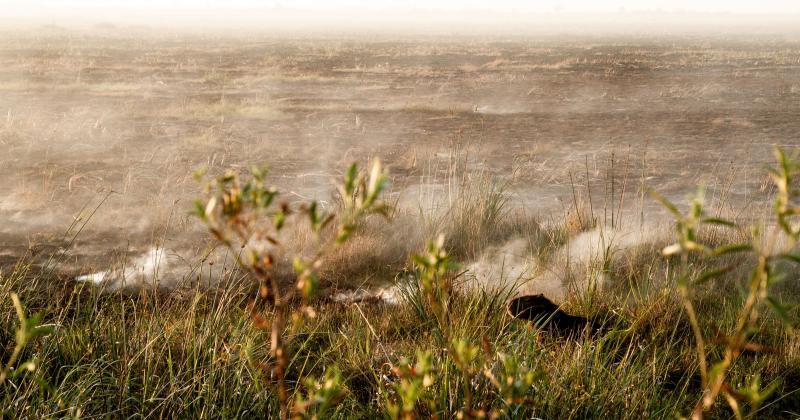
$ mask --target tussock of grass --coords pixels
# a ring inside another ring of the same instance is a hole
[[[497,179],[485,171],[480,171],[475,173],[467,173],[460,180],[455,198],[445,213],[441,215],[447,240],[446,246],[453,255],[469,258],[474,258],[480,250],[488,245],[508,238],[507,232],[517,226],[504,217],[509,211],[508,183]]]

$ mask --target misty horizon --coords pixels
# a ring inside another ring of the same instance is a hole
[[[243,12],[231,12],[225,15],[199,11],[188,12],[164,10],[157,14],[132,12],[91,15],[74,14],[0,17],[0,29],[31,28],[46,26],[73,29],[149,28],[201,32],[225,31],[226,35],[242,32],[308,34],[365,32],[390,34],[474,34],[484,36],[583,34],[640,34],[673,35],[688,34],[731,35],[744,34],[793,35],[800,32],[800,13],[776,14],[753,14],[645,11],[633,11],[598,13],[544,12],[450,11],[443,13],[434,11],[381,13],[368,11],[356,14],[345,11],[311,11],[296,9],[275,9]]]
[[[6,27],[37,25],[86,26],[99,25],[143,25],[154,27],[207,29],[257,29],[261,31],[302,32],[325,30],[376,30],[386,32],[414,31],[461,32],[479,31],[500,34],[514,33],[573,32],[716,32],[759,31],[792,33],[800,22],[800,5],[781,0],[754,2],[709,0],[703,1],[663,1],[659,0],[598,2],[583,0],[549,1],[532,3],[515,0],[499,0],[488,5],[484,2],[439,0],[401,2],[391,1],[334,0],[325,2],[307,1],[284,2],[278,1],[257,2],[248,0],[190,2],[181,0],[136,2],[83,0],[77,1],[28,1],[24,3],[0,0],[0,24]]]

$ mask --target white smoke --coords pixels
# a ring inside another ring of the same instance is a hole
[[[174,254],[168,253],[162,248],[151,248],[145,253],[118,268],[77,276],[75,281],[88,282],[105,287],[111,290],[133,287],[154,288],[158,286],[160,275],[171,273],[170,269],[179,264],[179,258]]]
[[[665,245],[663,231],[654,226],[632,229],[620,229],[598,228],[577,234],[554,251],[538,250],[526,238],[515,238],[501,245],[487,248],[479,258],[468,265],[465,286],[493,290],[513,288],[518,295],[543,294],[553,301],[562,301],[571,290],[580,290],[593,286],[601,289],[607,281],[602,267],[629,258],[643,245]],[[154,247],[124,263],[110,269],[76,277],[78,282],[89,282],[107,290],[173,288],[189,284],[216,285],[235,265],[234,259],[224,252],[211,253],[201,258],[183,255],[175,250]],[[343,292],[332,296],[333,300],[342,302],[376,300],[392,303],[397,301],[396,290],[390,287]],[[263,253],[268,243],[250,243],[244,248],[243,255],[250,249]],[[538,254],[548,254],[543,260]],[[275,249],[270,249],[274,253],[281,254]]]
[[[106,291],[152,289],[171,289],[198,284],[209,287],[217,285],[231,274],[236,266],[235,260],[228,254],[223,252],[213,252],[200,257],[188,251],[182,253],[175,250],[157,247],[152,247],[145,252],[129,260],[105,270],[78,276],[74,279],[78,282],[90,283],[99,287]]]
[[[514,239],[501,246],[487,249],[480,258],[467,267],[471,284],[490,289],[515,287],[518,295],[542,294],[555,301],[562,301],[570,290],[592,287],[602,288],[607,281],[602,269],[605,263],[614,263],[630,256],[639,247],[650,244],[661,244],[663,236],[656,226],[646,226],[638,229],[620,229],[598,228],[580,233],[572,238],[548,257],[545,262],[540,262],[536,252],[525,239]]]

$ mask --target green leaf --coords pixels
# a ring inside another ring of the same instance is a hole
[[[358,171],[357,164],[353,162],[348,169],[345,175],[344,185],[344,189],[349,198],[354,194]]]
[[[21,375],[26,373],[35,371],[36,369],[36,364],[32,361],[27,361],[23,363],[22,363],[13,371],[12,376],[13,377],[17,377]]]
[[[778,258],[787,260],[795,263],[800,264],[800,256],[795,254],[789,253],[782,253],[777,256]]]
[[[262,193],[261,198],[260,207],[263,208],[267,208],[271,205],[274,200],[274,199],[277,194],[277,192],[271,189]]]
[[[201,181],[202,179],[205,175],[208,169],[208,167],[204,165],[193,171],[192,175],[197,182]]]
[[[413,255],[412,256],[412,260],[414,264],[420,267],[427,267],[429,264],[428,259],[420,255],[415,254]]]
[[[293,267],[297,277],[297,282],[296,287],[301,291],[302,295],[305,299],[310,299],[314,293],[318,286],[319,281],[318,278],[299,257],[295,257],[293,261]]]
[[[786,156],[785,152],[780,148],[776,147],[774,152],[779,164],[782,171],[781,175],[784,177],[788,176],[791,171],[790,169],[790,165]]]
[[[777,221],[782,230],[787,234],[791,236],[793,233],[793,229],[786,217],[782,216],[779,216]]]
[[[53,326],[44,326],[40,325],[42,314],[35,314],[28,319],[24,321],[25,325],[24,327],[25,333],[25,341],[29,341],[38,337],[49,335],[53,330]]]
[[[200,200],[194,200],[194,208],[192,212],[190,212],[203,222],[207,222],[208,218],[206,214],[204,205],[203,204]]]
[[[392,208],[391,206],[381,203],[382,204],[373,205],[370,210],[370,213],[375,214],[377,214],[387,218],[390,216]]]
[[[320,220],[317,209],[318,205],[316,201],[312,201],[309,207],[308,213],[311,226],[314,231],[317,231]]]
[[[732,270],[734,266],[728,266],[718,269],[705,271],[700,277],[695,280],[695,284],[702,284],[712,279],[717,278],[727,273]]]
[[[305,265],[299,257],[295,257],[293,260],[293,268],[296,274],[300,275],[306,271],[306,267]]]
[[[262,167],[257,167],[259,166],[251,165],[250,170],[251,174],[255,180],[261,181],[265,178],[269,171],[267,165],[263,165]]]
[[[327,226],[334,220],[335,216],[334,214],[328,214],[321,222],[319,225],[319,229],[321,230],[325,228]]]
[[[277,230],[280,230],[283,226],[285,222],[286,218],[286,216],[284,212],[283,211],[279,211],[274,215],[273,219],[274,225]]]
[[[705,189],[702,184],[698,186],[698,190],[695,196],[691,201],[691,207],[690,212],[692,220],[696,220],[700,218],[703,214],[703,207],[705,195]]]
[[[752,245],[748,244],[729,244],[731,245],[726,245],[715,248],[712,251],[714,255],[721,255],[739,252],[743,252],[752,250]]]
[[[315,293],[318,287],[319,280],[315,273],[309,271],[303,278],[301,290],[302,294],[305,299],[311,299]]]
[[[714,383],[719,375],[723,375],[726,370],[724,362],[720,361],[713,364],[709,370],[708,379],[709,383]]]
[[[682,220],[683,216],[674,204],[673,205],[670,201],[654,190],[650,190],[649,192],[652,197],[663,205],[667,209],[677,217]]]
[[[705,218],[701,220],[702,223],[709,224],[719,225],[729,227],[736,227],[737,225],[733,222],[725,219],[719,218]]]
[[[366,198],[364,204],[364,208],[369,208],[374,203],[375,203],[378,197],[384,188],[385,182],[385,177],[381,168],[380,160],[376,159],[373,165],[370,175]]]
[[[791,308],[782,304],[772,297],[768,296],[766,300],[768,304],[775,313],[780,317],[782,321],[788,324],[790,320],[788,312]]]
[[[341,244],[347,241],[354,230],[354,226],[351,224],[344,224],[340,226],[338,235],[336,239],[337,243]]]
[[[779,380],[774,381],[768,386],[760,391],[757,398],[753,398],[751,402],[755,404],[759,405],[765,401],[776,391],[778,387],[781,383]]]

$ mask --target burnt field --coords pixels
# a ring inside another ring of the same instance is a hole
[[[93,264],[110,250],[145,246],[160,234],[176,240],[197,230],[184,214],[200,187],[189,175],[201,165],[214,169],[269,163],[275,184],[304,197],[328,198],[332,182],[349,162],[379,156],[389,167],[395,193],[418,202],[418,185],[446,184],[448,163],[455,149],[466,154],[469,166],[485,168],[500,177],[513,178],[514,201],[534,211],[563,212],[572,200],[571,182],[597,196],[607,195],[610,171],[621,189],[625,178],[632,205],[643,184],[681,200],[700,180],[739,212],[756,197],[764,180],[762,166],[770,160],[770,144],[794,145],[800,122],[800,42],[774,39],[670,38],[559,38],[527,39],[412,38],[400,40],[290,39],[251,35],[222,37],[176,34],[127,33],[123,28],[64,32],[48,27],[37,31],[4,34],[0,49],[0,163],[0,217],[6,221],[0,229],[0,254],[7,265],[32,246],[54,248],[72,221],[113,191],[77,240],[75,252],[84,263]]]

